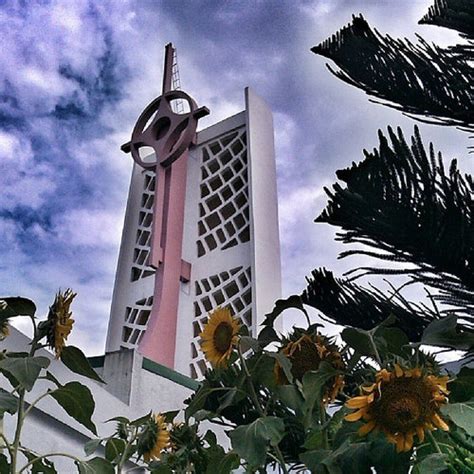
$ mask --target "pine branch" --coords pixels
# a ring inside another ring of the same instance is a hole
[[[333,273],[323,268],[312,271],[312,278],[307,278],[308,284],[302,295],[303,302],[319,310],[328,318],[334,322],[343,325],[348,325],[368,330],[379,324],[391,315],[395,315],[397,319],[397,326],[405,332],[411,341],[419,341],[423,330],[436,315],[426,307],[422,308],[406,301],[398,293],[394,293],[391,299],[375,289],[370,290],[345,279],[334,278]]]
[[[416,45],[407,40],[395,39],[372,30],[364,18],[353,16],[353,22],[311,50],[330,59],[341,69],[336,71],[327,66],[336,76],[347,83],[363,90],[368,94],[382,100],[383,104],[410,114],[424,116],[427,122],[459,126],[468,130],[474,130],[473,86],[474,82],[474,73],[470,62],[474,59],[473,46],[444,49],[429,44],[420,37]]]
[[[471,176],[461,174],[457,168],[455,159],[451,162],[449,170],[445,170],[440,153],[436,156],[432,143],[427,154],[416,126],[410,147],[399,128],[397,134],[388,128],[390,141],[379,131],[380,146],[371,153],[364,151],[365,159],[358,164],[353,163],[351,167],[337,172],[337,177],[346,183],[345,189],[337,182],[331,190],[325,189],[330,199],[326,208],[316,220],[340,227],[343,231],[336,236],[342,242],[369,246],[374,250],[357,249],[341,253],[340,258],[354,254],[360,254],[386,261],[398,263],[395,268],[381,268],[363,267],[352,271],[352,279],[368,274],[408,274],[413,280],[442,290],[437,297],[441,302],[455,306],[466,315],[467,319],[474,320],[474,184]]]
[[[419,24],[429,24],[444,27],[458,31],[463,36],[470,39],[474,39],[474,3],[470,0],[435,0],[434,5],[429,8],[428,12],[419,22]]]

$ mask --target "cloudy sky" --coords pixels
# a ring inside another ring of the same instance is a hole
[[[394,36],[406,36],[415,40],[415,32],[444,45],[456,41],[454,32],[416,24],[432,2],[428,0],[380,1],[309,0],[305,1],[151,1],[95,1],[80,0],[0,2],[0,28],[3,34],[0,55],[0,289],[3,295],[24,295],[37,301],[40,316],[45,314],[57,288],[71,287],[79,293],[74,304],[76,325],[70,340],[92,355],[103,351],[132,159],[118,150],[128,139],[140,111],[160,93],[164,43],[171,41],[177,46],[182,88],[212,112],[200,125],[207,126],[243,109],[243,88],[249,84],[271,105],[275,121],[284,294],[302,290],[305,276],[315,267],[328,266],[339,274],[356,263],[336,261],[339,248],[333,241],[333,228],[312,222],[327,202],[321,188],[335,181],[334,171],[362,158],[361,150],[377,145],[377,129],[400,124],[408,134],[414,123],[397,112],[369,103],[365,94],[338,81],[327,70],[324,59],[313,55],[309,49],[350,21],[352,13],[363,13],[371,25]],[[431,140],[449,157],[460,157],[462,169],[471,171],[466,152],[467,136],[459,131],[432,126],[420,126],[426,141]]]

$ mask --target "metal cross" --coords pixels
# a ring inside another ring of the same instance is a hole
[[[180,90],[171,90],[174,49],[170,42],[166,47],[162,94],[148,105],[138,119],[133,131],[131,141],[121,147],[124,152],[131,152],[134,161],[143,168],[154,170],[156,177],[150,253],[147,264],[156,269],[153,305],[147,329],[139,347],[144,354],[170,367],[174,366],[174,344],[176,333],[177,307],[179,296],[179,280],[190,281],[191,264],[182,260],[183,223],[187,169],[187,156],[189,147],[195,142],[197,124],[199,119],[209,114],[209,110],[205,107],[198,108],[196,102],[187,94]],[[188,113],[174,113],[171,102],[176,100],[182,100],[187,102],[189,109]],[[140,147],[152,147],[155,153],[154,160],[144,159],[140,155]],[[173,339],[172,345],[169,338]]]

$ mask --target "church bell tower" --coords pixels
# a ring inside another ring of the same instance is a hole
[[[270,311],[281,292],[281,279],[276,180],[272,115],[266,103],[249,88],[245,88],[245,110],[201,131],[197,131],[199,119],[209,114],[207,107],[199,107],[193,98],[180,89],[175,48],[169,43],[165,48],[162,94],[148,105],[137,120],[129,142],[121,146],[124,152],[131,155],[134,162],[117,269],[106,346],[106,353],[126,348],[136,349],[145,357],[194,378],[200,378],[206,370],[206,363],[199,349],[199,335],[210,311],[219,306],[229,306],[233,314],[255,334],[266,312]]]

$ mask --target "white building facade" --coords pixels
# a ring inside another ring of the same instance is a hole
[[[180,286],[174,349],[174,370],[194,378],[201,378],[206,370],[206,363],[199,349],[199,335],[210,311],[220,306],[229,306],[232,312],[255,336],[265,313],[270,311],[281,292],[281,279],[276,180],[272,115],[269,106],[248,87],[245,91],[245,110],[240,113],[197,133],[195,144],[189,149],[186,180],[182,257],[190,266],[189,281],[180,281]],[[135,349],[147,356],[146,347],[143,351],[141,343],[148,326],[153,305],[156,273],[148,264],[152,235],[154,197],[156,185],[155,173],[134,163],[115,284],[106,347],[106,353],[126,348]]]

